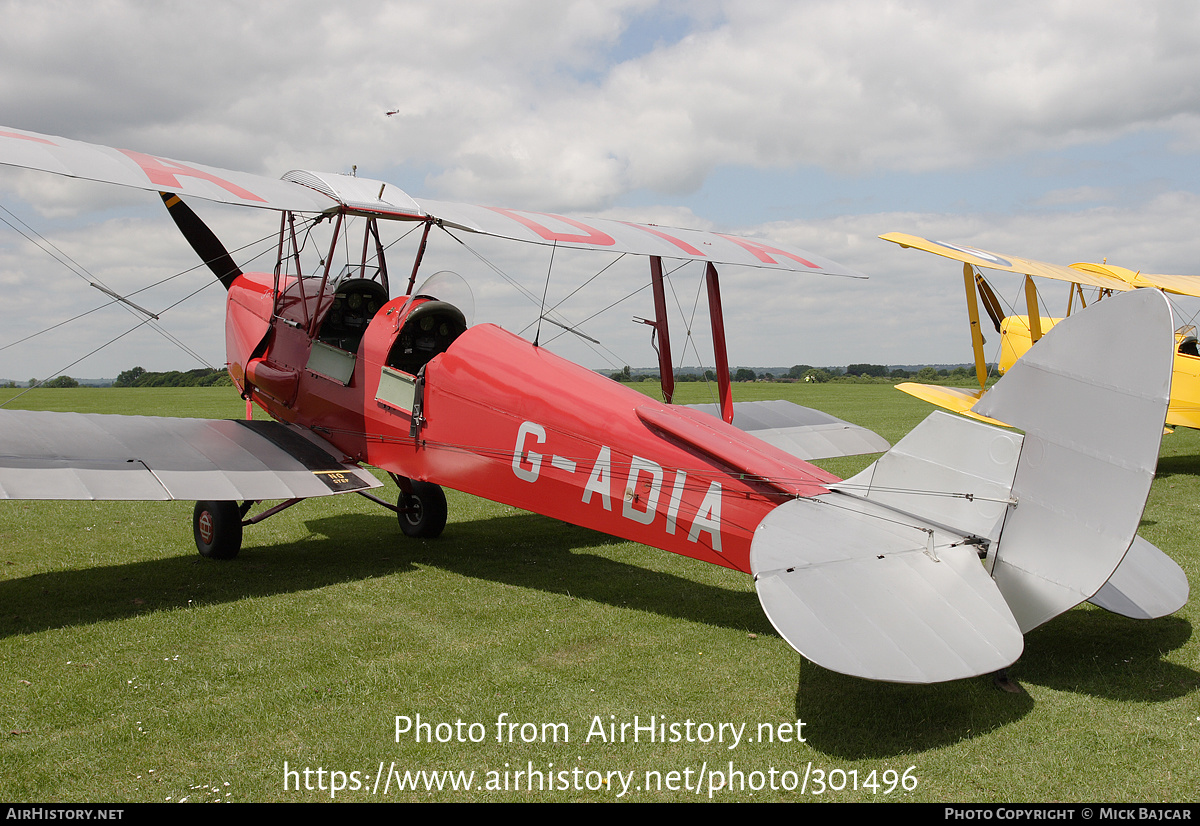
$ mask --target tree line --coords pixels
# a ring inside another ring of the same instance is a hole
[[[113,387],[193,387],[226,386],[232,385],[232,380],[226,370],[218,368],[198,368],[187,371],[154,372],[145,370],[140,366],[122,372],[114,382]]]
[[[160,372],[148,371],[139,366],[121,372],[116,380],[111,385],[115,387],[191,387],[232,386],[232,381],[225,369],[213,368],[199,368],[187,371],[172,371]],[[61,375],[52,379],[40,380],[32,377],[25,386],[30,387],[61,388],[72,388],[81,386],[79,380],[67,375]],[[19,386],[16,382],[10,381],[4,387],[15,388]]]
[[[861,363],[849,365],[845,368],[835,367],[818,368],[807,364],[795,365],[779,376],[769,372],[759,372],[743,367],[729,373],[732,382],[763,381],[798,381],[822,383],[834,380],[891,380],[895,381],[913,379],[920,382],[929,382],[974,380],[974,370],[963,366],[937,369],[928,365],[912,372],[902,368],[891,369],[885,365]],[[611,379],[622,382],[657,381],[661,378],[658,373],[633,374],[629,365],[622,370],[611,374]],[[713,370],[706,370],[703,375],[688,373],[676,375],[675,382],[702,381],[716,381]],[[989,373],[993,375],[997,372],[994,365],[989,365]]]

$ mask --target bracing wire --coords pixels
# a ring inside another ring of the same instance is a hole
[[[540,305],[534,341],[535,348],[539,345],[540,336],[541,322],[545,315],[545,301],[553,268],[554,256],[557,249],[557,241],[552,246]]]
[[[126,301],[109,288],[102,280],[95,276],[5,207],[0,206],[1,209],[32,234],[36,239],[0,215],[0,220],[78,277],[92,285],[94,282],[102,287],[101,291],[115,297],[113,301],[108,302],[97,309],[119,302],[125,310],[138,318],[147,311],[134,308]],[[211,367],[205,359],[159,325],[152,316],[145,320],[163,337],[205,366]]]
[[[12,221],[0,215],[1,221],[84,281],[94,281],[108,290],[107,285],[4,206],[0,204],[0,211],[8,215]],[[10,343],[0,346],[1,351],[46,333],[117,303],[125,304],[119,299],[114,299],[63,321],[54,324]],[[147,318],[146,322],[161,335],[199,363],[211,368],[211,364],[190,347],[157,323],[155,319]],[[125,298],[137,295],[207,265],[206,261],[153,282],[130,292]],[[262,243],[273,236],[265,236],[234,249],[235,253]],[[102,346],[107,346],[132,331],[132,329]],[[197,294],[200,289],[188,294],[185,299]],[[125,306],[125,310],[137,315],[130,307]],[[77,361],[62,370],[69,369]],[[166,309],[177,306],[177,302]]]
[[[618,262],[624,258],[626,254],[622,253],[594,274],[579,285],[556,304],[544,312],[546,313],[554,313],[573,296]],[[520,335],[527,331],[536,322],[529,322],[518,334]]]
[[[445,232],[478,260],[515,289],[534,306],[541,306],[541,302],[537,296],[522,285],[493,262],[444,226],[440,226]],[[648,287],[648,283],[574,325],[562,324],[564,331],[546,341],[546,346],[567,333],[576,333],[575,329],[583,324],[640,292]],[[600,352],[586,339],[581,339],[590,349],[613,366],[622,361],[620,357],[602,344],[598,345],[604,352]]]
[[[133,327],[118,335],[67,365],[54,372],[54,375],[63,375],[72,367],[138,329],[144,325],[153,321],[149,318],[145,318]],[[219,282],[213,280],[207,282],[198,288],[162,310],[163,314],[181,304],[200,292]],[[45,382],[40,382],[29,387],[0,404],[0,408],[9,405],[9,403]]]

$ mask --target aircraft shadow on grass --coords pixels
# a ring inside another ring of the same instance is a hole
[[[1200,476],[1200,453],[1191,455],[1182,455],[1160,456],[1156,471],[1156,478],[1161,480],[1175,475],[1194,476]]]
[[[1011,694],[997,690],[987,678],[932,685],[905,685],[853,680],[805,661],[800,668],[796,697],[796,716],[806,722],[804,732],[808,745],[822,752],[846,759],[881,759],[938,748],[987,734],[1020,719],[1033,710],[1035,700],[1027,693]],[[1162,703],[1188,695],[1200,687],[1200,671],[1165,661],[1164,655],[1183,646],[1193,634],[1190,622],[1174,615],[1147,622],[1137,622],[1088,606],[1074,609],[1030,633],[1022,658],[1008,670],[1009,676],[1021,684],[1133,703]]]
[[[217,566],[191,555],[85,569],[56,571],[0,582],[0,605],[11,606],[0,615],[0,637],[133,617],[147,613],[309,590],[372,577],[403,575],[425,565],[471,578],[544,591],[716,626],[732,627],[765,636],[777,636],[761,609],[753,590],[732,590],[578,551],[615,543],[610,536],[527,513],[517,513],[456,524],[439,540],[413,540],[401,536],[393,517],[368,514],[348,514],[314,518],[305,522],[313,536],[291,543],[265,545],[238,559]]]
[[[0,637],[127,618],[152,612],[312,590],[344,582],[411,573],[426,566],[471,578],[557,594],[694,622],[776,637],[753,592],[722,588],[586,552],[613,543],[612,537],[526,512],[457,523],[437,541],[404,539],[390,517],[359,514],[322,515],[304,523],[312,535],[291,543],[263,545],[235,561],[216,566],[191,555],[35,575],[0,583],[0,605],[17,607],[0,615]],[[799,669],[795,715],[806,722],[807,744],[821,752],[849,759],[873,759],[935,748],[994,731],[1023,717],[1034,707],[1031,696],[999,693],[987,678],[930,685],[900,685],[849,678],[804,660]],[[1135,702],[1165,702],[1194,691],[1200,682],[1197,671],[1163,661],[1160,654],[1180,648],[1191,637],[1191,624],[1175,616],[1139,623],[1097,609],[1079,608],[1036,630],[1011,675],[1021,683]],[[909,723],[879,726],[882,719]]]
[[[938,748],[993,732],[1026,716],[1034,707],[1034,699],[1026,692],[1011,694],[998,691],[987,678],[921,686],[853,680],[803,659],[797,683],[795,715],[807,723],[804,731],[809,747],[843,759],[883,759]],[[1166,653],[1182,648],[1192,636],[1192,623],[1175,615],[1140,623],[1089,606],[1079,606],[1029,633],[1023,654],[1007,673],[1020,684],[1134,703],[1165,703],[1200,689],[1200,672],[1165,660]],[[1176,473],[1191,476],[1200,472],[1200,457],[1163,457],[1159,477]],[[1155,524],[1153,520],[1142,520],[1142,527]]]

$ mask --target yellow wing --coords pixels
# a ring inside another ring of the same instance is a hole
[[[1103,271],[1099,272],[993,253],[968,246],[944,243],[902,233],[888,233],[878,237],[907,248],[915,248],[974,266],[1088,285],[1118,291],[1127,291],[1139,285],[1129,283],[1113,273]],[[1119,268],[1100,268],[1114,270]]]
[[[950,244],[903,233],[888,233],[878,237],[906,248],[915,248],[974,266],[1064,281],[1117,291],[1148,287],[1156,288],[1175,294],[1200,297],[1200,276],[1182,275],[1148,274],[1106,264],[1076,263],[1066,266],[995,253],[963,245]]]
[[[911,382],[905,382],[895,385],[896,389],[922,400],[951,411],[991,424],[1008,427],[1006,423],[974,413],[970,410],[982,396],[984,391],[955,387],[922,384]]]
[[[1200,276],[1190,275],[1146,274],[1119,267],[1104,264],[1076,263],[1071,265],[1070,269],[1104,276],[1114,276],[1124,280],[1136,288],[1147,287],[1157,288],[1169,293],[1196,297],[1200,297]]]

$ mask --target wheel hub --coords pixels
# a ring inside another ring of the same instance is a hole
[[[212,543],[214,533],[213,528],[213,519],[210,511],[205,510],[201,515],[198,523],[201,537],[204,543],[208,544]]]

